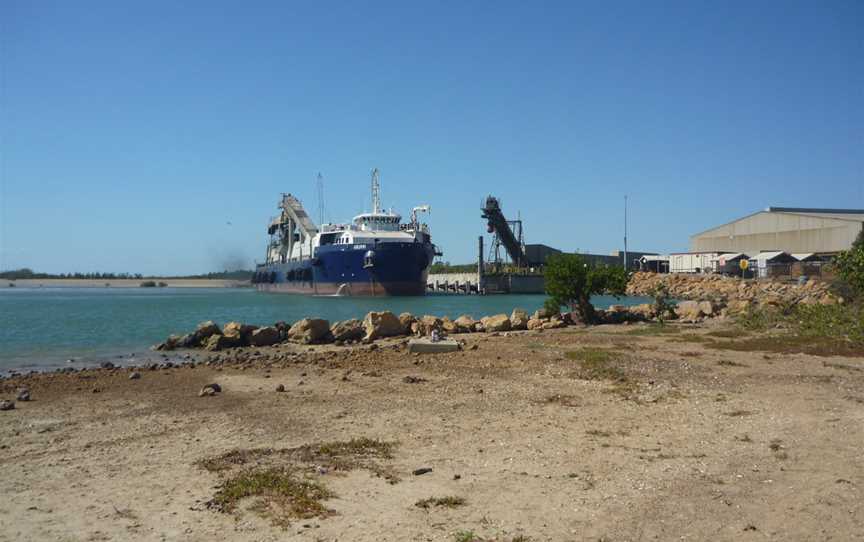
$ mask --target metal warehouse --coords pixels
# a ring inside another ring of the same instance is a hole
[[[690,252],[708,253],[721,252],[754,254],[770,251],[783,251],[789,253],[806,253],[831,254],[849,249],[857,236],[864,228],[864,209],[829,209],[770,207],[764,210],[691,236],[690,241]]]

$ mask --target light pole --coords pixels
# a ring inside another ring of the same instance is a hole
[[[627,215],[628,207],[627,209],[628,198],[626,194],[624,197],[624,266],[625,272],[628,271],[628,266],[627,233],[628,223]]]

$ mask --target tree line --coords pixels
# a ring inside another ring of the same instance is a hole
[[[29,268],[23,268],[12,270],[0,271],[0,279],[11,280],[34,279],[62,279],[103,280],[126,279],[161,278],[178,279],[208,279],[231,280],[250,280],[253,274],[252,270],[241,270],[214,272],[204,274],[169,276],[146,276],[140,273],[91,272],[83,273],[79,272],[69,273],[54,273],[36,272]]]

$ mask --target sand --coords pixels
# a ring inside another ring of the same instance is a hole
[[[453,354],[411,355],[395,340],[372,352],[365,347],[271,347],[217,355],[225,365],[141,371],[141,379],[129,380],[127,368],[0,381],[0,398],[10,398],[21,383],[30,387],[34,400],[0,414],[0,540],[287,540],[452,541],[470,531],[483,540],[674,540],[864,540],[864,359],[727,351],[676,336],[630,336],[628,326],[601,326],[588,331],[572,328],[495,336],[465,335],[466,350]],[[323,502],[333,515],[275,525],[246,500],[233,514],[206,507],[218,489],[223,475],[205,470],[195,462],[235,449],[284,448],[360,437],[396,442],[393,459],[384,462],[401,479],[394,485],[366,470],[317,472],[314,476],[336,496]],[[609,349],[617,371],[608,378],[591,376],[566,354],[585,348]],[[458,495],[466,504],[453,508],[418,508],[417,500]],[[208,382],[218,382],[224,390],[213,397],[198,397],[198,390]],[[423,466],[433,470],[417,477],[411,472]],[[258,361],[236,362],[238,356]]]

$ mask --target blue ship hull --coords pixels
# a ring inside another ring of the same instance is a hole
[[[259,291],[321,295],[383,296],[401,295],[406,296],[425,295],[428,270],[436,253],[431,243],[408,242],[387,242],[373,245],[359,245],[345,244],[320,246],[311,259],[261,265],[257,269],[253,281]],[[369,257],[370,250],[374,255]]]

